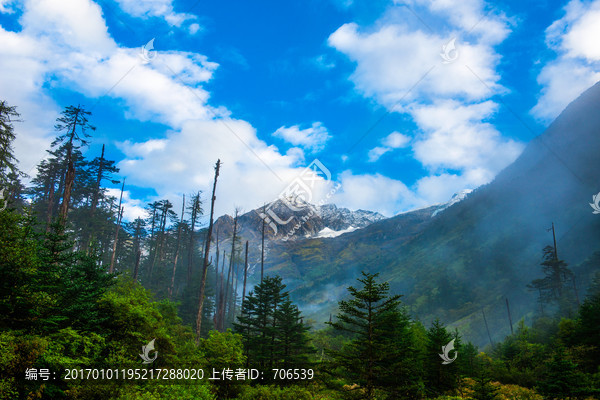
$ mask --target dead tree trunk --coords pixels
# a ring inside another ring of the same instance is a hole
[[[264,269],[264,252],[265,232],[265,217],[263,217],[262,220],[262,229],[261,250],[261,269],[260,282],[262,283],[263,279]],[[266,213],[266,207],[267,206],[263,205],[263,216],[266,216],[265,211]]]
[[[87,238],[83,244],[86,252],[89,245],[92,240],[93,236],[93,220],[98,204],[100,196],[100,192],[104,162],[105,145],[103,143],[98,169],[94,191],[90,208],[90,214],[89,219],[87,225],[88,231]]]
[[[137,281],[139,272],[140,261],[141,257],[141,250],[138,249],[136,253],[136,258],[134,270],[134,281]]]
[[[492,347],[492,349],[494,345],[492,340],[491,337],[489,330],[488,323],[487,325],[487,321],[484,310],[482,307],[482,312],[483,318],[485,325],[489,340]]]
[[[134,251],[136,255],[135,261],[134,272],[134,281],[137,281],[138,277],[141,257],[141,240],[142,224],[142,220],[138,217],[136,224],[134,236]]]
[[[51,228],[53,212],[54,204],[55,190],[55,186],[54,177],[51,177],[50,182],[49,192],[48,199],[47,218],[46,233],[49,233]]]
[[[234,290],[234,286],[235,264],[235,259],[236,251],[235,246],[237,239],[237,232],[239,211],[237,208],[235,211],[234,226],[232,238],[232,242],[230,262],[231,278],[231,287],[233,294],[233,304],[229,304],[228,314],[230,319],[232,319],[235,308],[235,300],[236,294]],[[226,295],[226,301],[229,301],[227,297]],[[228,282],[229,285],[229,279]]]
[[[124,187],[125,180],[124,179],[122,186],[120,197],[118,210],[117,223],[116,227],[112,253],[111,257],[111,261],[109,269],[109,273],[113,273],[117,246],[120,227],[123,214],[122,202]]]
[[[511,335],[513,335],[513,328],[512,319],[510,311],[508,298],[505,298],[506,302],[507,311],[510,325]]]
[[[176,244],[176,248],[173,265],[172,275],[171,279],[171,283],[168,294],[169,294],[169,299],[172,298],[173,289],[174,289],[176,270],[179,254],[181,230],[183,224],[185,212],[185,195],[184,193],[183,198],[182,213],[177,235]]]
[[[219,286],[220,286],[218,303],[217,314],[217,322],[216,329],[222,332],[224,329],[224,320],[223,322],[224,317],[225,297],[225,292],[224,273],[226,253],[223,249],[223,259],[219,281],[220,281]]]
[[[247,277],[248,265],[248,252],[249,242],[247,241],[246,240],[245,251],[244,273],[243,284],[243,291],[241,303],[241,308],[243,311],[243,308],[246,292]]]
[[[214,206],[216,198],[215,194],[218,176],[221,162],[218,160],[215,167],[215,173],[211,201],[211,208],[208,228],[207,233],[206,245],[204,253],[204,257],[202,273],[200,285],[199,299],[198,312],[196,322],[196,343],[198,346],[200,338],[204,301],[206,280],[209,260],[210,244],[213,226],[214,210]]]
[[[62,225],[66,224],[69,204],[70,202],[71,194],[74,184],[75,174],[73,158],[73,142],[77,125],[78,118],[79,112],[79,108],[77,108],[69,141],[67,145],[67,171],[65,177],[65,184],[63,196],[63,200],[61,206],[59,216]]]
[[[218,229],[216,235],[216,251],[215,274],[215,296],[214,294],[215,301],[214,305],[215,309],[214,308],[213,322],[215,327],[218,331],[218,321],[219,299],[219,259],[220,255],[219,246]]]

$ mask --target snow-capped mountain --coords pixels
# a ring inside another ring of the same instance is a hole
[[[239,216],[240,235],[248,240],[254,240],[260,238],[262,234],[263,217],[265,221],[265,235],[268,240],[293,240],[314,237],[335,237],[347,232],[366,227],[374,222],[387,218],[380,213],[363,210],[354,211],[331,204],[319,206],[308,204],[292,204],[279,199],[262,208],[256,209]],[[225,238],[231,236],[233,225],[233,217],[226,215],[217,219],[215,223],[215,230]]]

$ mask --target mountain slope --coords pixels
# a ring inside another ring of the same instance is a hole
[[[484,306],[492,334],[499,338],[509,331],[505,300],[509,298],[513,321],[529,316],[536,309],[535,296],[526,290],[525,284],[540,276],[541,249],[552,242],[552,235],[545,230],[554,222],[557,229],[558,255],[567,261],[576,274],[581,293],[589,276],[598,266],[584,261],[600,248],[600,217],[593,214],[589,204],[593,195],[600,190],[600,84],[596,84],[566,108],[542,135],[531,141],[518,159],[499,174],[493,182],[475,191],[464,200],[432,218],[420,219],[407,233],[395,225],[410,225],[400,216],[375,223],[366,228],[331,239],[317,239],[276,244],[271,248],[267,271],[293,277],[287,282],[292,290],[292,295],[304,311],[320,323],[328,318],[344,288],[352,283],[362,269],[381,273],[381,278],[390,280],[393,291],[405,294],[403,299],[414,315],[426,321],[436,316],[460,328],[462,333],[479,344],[485,344],[486,335],[480,309]]]

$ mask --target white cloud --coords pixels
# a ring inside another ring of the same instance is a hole
[[[15,2],[14,0],[0,0],[0,13],[12,14],[15,11],[13,7]]]
[[[193,14],[180,13],[174,12],[173,0],[116,0],[122,9],[129,14],[135,17],[147,18],[150,17],[161,17],[171,25],[179,27],[187,20],[196,18]]]
[[[201,26],[197,23],[192,23],[188,28],[189,33],[192,35],[194,35],[201,30]]]
[[[327,70],[329,70],[335,67],[336,65],[334,62],[329,60],[326,55],[320,55],[312,59],[313,64],[316,66],[320,69]]]
[[[391,148],[387,147],[379,146],[377,146],[369,150],[368,154],[368,158],[369,162],[374,162],[378,160],[383,155],[388,152],[392,150]]]
[[[548,48],[556,52],[558,57],[550,61],[541,69],[537,81],[542,87],[541,95],[537,103],[531,110],[536,117],[548,121],[554,118],[572,101],[582,92],[600,80],[600,49],[597,44],[600,36],[600,0],[589,2],[582,2],[578,0],[572,0],[564,7],[565,15],[551,24],[546,31],[546,41]]]
[[[401,148],[407,146],[410,141],[410,137],[402,134],[398,132],[392,132],[387,136],[380,141],[383,146],[377,146],[368,151],[368,156],[369,162],[374,162],[378,160],[382,155],[395,149]]]
[[[407,146],[410,141],[410,137],[406,135],[402,134],[398,132],[392,132],[382,140],[382,144],[393,149],[401,148]]]
[[[455,62],[444,65],[440,56],[441,46],[456,34],[452,33],[447,36],[443,33],[433,34],[410,28],[399,22],[386,24],[372,32],[362,32],[355,23],[345,24],[332,34],[329,39],[329,44],[358,64],[351,77],[358,90],[368,97],[373,97],[391,109],[401,106],[400,101],[404,103],[418,99],[428,99],[440,97],[456,97],[471,101],[475,101],[488,97],[490,89],[497,91],[503,90],[498,82],[500,78],[494,69],[500,58],[489,45],[466,40],[456,40],[459,56]],[[471,71],[476,71],[476,78]]]
[[[451,21],[453,25],[457,27],[464,32],[470,33],[478,36],[482,42],[493,44],[497,44],[503,41],[507,37],[510,32],[509,25],[513,22],[502,13],[489,9],[491,6],[480,0],[465,0],[458,2],[450,0],[413,0],[408,3],[415,6],[426,7],[433,12],[441,15]],[[402,4],[403,2],[399,0],[395,0],[395,3]]]
[[[144,219],[147,215],[144,208],[145,204],[144,202],[138,199],[132,198],[130,191],[124,189],[123,194],[122,204],[123,210],[123,220],[131,222],[132,221],[139,217]],[[108,188],[107,191],[108,196],[111,196],[117,199],[117,205],[121,193],[120,189],[114,188]]]
[[[273,136],[280,138],[296,146],[301,146],[304,148],[313,152],[317,152],[321,150],[325,147],[326,142],[330,139],[330,135],[326,127],[320,122],[314,122],[311,127],[302,130],[299,125],[296,125],[289,127],[282,126],[273,133]]]
[[[385,215],[390,216],[394,215],[400,210],[407,210],[426,205],[423,199],[419,199],[412,190],[400,181],[378,174],[369,174],[355,175],[348,170],[343,172],[340,176],[341,189],[333,196],[333,202],[339,205],[353,210],[362,209],[377,211]]]
[[[494,113],[498,105],[491,101],[467,105],[463,105],[451,100],[437,102],[429,106],[420,106],[411,112],[415,121],[423,130],[424,134],[414,142],[413,147],[415,158],[432,171],[437,172],[447,169],[466,171],[474,169],[481,169],[487,171],[486,175],[487,181],[491,180],[497,172],[516,159],[523,149],[522,144],[502,138],[499,132],[490,124],[482,121]]]

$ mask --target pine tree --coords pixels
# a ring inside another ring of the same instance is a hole
[[[79,106],[68,106],[63,111],[61,117],[57,118],[57,123],[55,126],[56,131],[65,133],[58,136],[52,144],[52,147],[59,147],[63,144],[66,148],[66,155],[65,159],[66,165],[66,169],[64,173],[64,186],[63,197],[59,217],[63,224],[67,221],[67,214],[71,199],[71,195],[75,181],[75,165],[73,155],[73,150],[88,145],[87,139],[91,136],[85,132],[88,129],[95,130],[95,127],[90,125],[87,118],[92,113]]]
[[[491,384],[491,379],[483,373],[480,373],[475,380],[475,384],[473,387],[473,391],[472,398],[475,400],[494,400],[498,399],[499,391],[499,387]]]
[[[310,340],[307,334],[309,327],[303,324],[301,313],[297,306],[288,298],[282,302],[276,310],[274,314],[276,332],[274,347],[274,364],[283,369],[306,368],[309,366],[309,354],[314,353],[314,349],[309,344]]]
[[[338,321],[329,323],[336,330],[349,334],[352,339],[341,351],[327,351],[334,361],[333,366],[345,371],[343,377],[351,384],[358,384],[363,398],[374,399],[377,390],[388,392],[392,398],[402,392],[410,392],[415,389],[406,386],[415,377],[402,358],[409,356],[412,343],[407,315],[400,309],[400,295],[389,295],[389,283],[376,283],[377,274],[364,273],[358,280],[362,285],[360,289],[349,287],[351,298],[339,302],[340,313],[336,316]]]
[[[271,277],[267,276],[246,297],[242,307],[242,311],[234,325],[234,329],[243,336],[245,354],[249,366],[263,370],[270,370],[274,368],[307,368],[309,355],[313,351],[307,335],[308,327],[303,324],[301,313],[291,301],[280,276]]]
[[[440,321],[435,319],[427,332],[427,344],[426,348],[424,377],[427,392],[432,396],[438,396],[452,391],[458,387],[460,367],[458,363],[443,364],[439,354],[442,353],[442,348],[448,345],[448,343],[454,339],[454,347],[457,352],[460,352],[460,338],[457,333],[451,334]],[[451,352],[448,357],[454,357]]]
[[[574,275],[565,261],[559,259],[555,247],[551,246],[546,246],[543,250],[542,270],[544,277],[532,281],[527,287],[531,290],[539,293],[539,302],[543,305],[557,304],[563,309],[571,309],[570,304],[574,302],[576,295],[569,290],[573,285]]]
[[[198,304],[198,310],[196,320],[196,343],[199,343],[201,333],[202,333],[203,312],[203,308],[206,295],[206,281],[209,265],[209,258],[212,232],[214,220],[214,207],[216,199],[216,189],[221,163],[219,158],[215,166],[215,171],[211,201],[211,206],[205,246],[203,263],[200,281]]]
[[[10,106],[4,101],[0,101],[0,185],[2,185],[9,181],[9,174],[18,172],[17,163],[12,146],[16,136],[14,132],[13,122],[18,121],[19,115],[15,106]]]
[[[553,356],[546,364],[546,370],[545,379],[539,383],[538,388],[539,392],[547,398],[554,399],[569,399],[573,398],[580,399],[585,398],[585,379],[582,373],[577,370],[577,366],[574,362],[570,360],[564,348],[558,347],[554,352]]]

